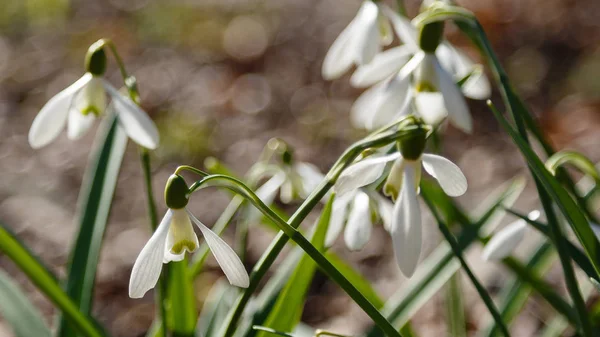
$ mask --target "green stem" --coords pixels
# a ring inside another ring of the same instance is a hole
[[[333,264],[294,227],[289,224],[282,219],[266,205],[262,202],[254,192],[242,182],[234,178],[223,175],[212,175],[203,179],[200,184],[193,184],[198,187],[213,186],[209,183],[216,181],[220,187],[224,187],[229,188],[235,191],[245,198],[277,225],[286,236],[291,239],[309,255],[326,275],[340,286],[387,335],[393,337],[401,337],[400,333],[385,318],[377,309],[342,273],[337,270]],[[322,198],[312,198],[317,202]],[[191,193],[195,190],[191,188]]]
[[[437,212],[434,205],[429,198],[423,196],[423,199],[434,216],[438,225],[438,227],[449,244],[454,254],[459,260],[463,269],[476,289],[487,308],[490,313],[503,334],[507,337],[511,336],[503,320],[501,315],[493,302],[492,298],[473,273],[463,256],[461,247],[444,222],[441,217]]]
[[[341,173],[343,169],[363,151],[369,148],[381,146],[391,143],[397,138],[398,132],[386,132],[385,129],[379,137],[372,137],[356,143],[348,149],[342,155],[334,165],[325,178],[291,217],[289,221],[290,226],[297,228],[314,207],[333,185]],[[289,239],[284,233],[280,231],[255,266],[250,276],[250,282],[249,286],[236,301],[232,309],[224,322],[221,336],[226,337],[231,337],[234,333],[245,307],[264,276],[279,254]]]

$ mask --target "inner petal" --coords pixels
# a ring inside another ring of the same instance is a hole
[[[174,210],[174,213],[167,240],[167,248],[169,253],[175,255],[181,255],[186,251],[193,252],[198,248],[199,244],[197,236],[194,231],[192,224],[184,209]]]

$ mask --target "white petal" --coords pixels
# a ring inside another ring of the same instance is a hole
[[[436,126],[440,124],[446,118],[448,114],[445,105],[444,99],[442,94],[438,92],[416,92],[414,100],[418,114],[423,120],[427,124],[432,126]]]
[[[66,123],[70,106],[72,104],[73,96],[88,83],[92,78],[91,74],[87,73],[74,83],[50,99],[40,111],[34,120],[28,135],[28,140],[31,147],[35,149],[43,147],[53,141],[60,133],[63,129]]]
[[[354,31],[356,42],[352,47],[357,49],[355,54],[357,57],[356,64],[361,65],[370,63],[376,55],[380,52],[382,43],[381,38],[381,34],[378,20],[379,14],[379,9],[375,3],[369,0],[364,1],[356,17],[356,27]]]
[[[162,268],[163,256],[170,224],[173,214],[173,210],[168,210],[151,238],[143,248],[135,262],[132,270],[129,287],[129,296],[132,298],[141,298],[148,290],[153,288],[158,280]]]
[[[510,255],[511,253],[523,239],[527,225],[525,221],[522,219],[508,225],[503,229],[494,235],[490,241],[486,245],[482,253],[483,260],[497,260],[502,259]]]
[[[293,201],[294,199],[294,187],[292,182],[289,178],[284,181],[284,182],[280,188],[280,199],[282,203],[287,204]]]
[[[448,118],[453,125],[467,133],[472,133],[472,121],[470,113],[464,97],[451,75],[441,67],[438,61],[435,65],[436,66],[437,80],[438,80],[437,87],[439,91],[443,94],[445,103],[448,113]]]
[[[348,193],[336,197],[333,203],[328,229],[326,234],[325,243],[325,247],[330,247],[335,241],[338,237],[342,230],[345,222],[349,203],[354,197],[354,193]]]
[[[393,215],[394,204],[389,201],[389,199],[381,197],[378,193],[377,196],[377,202],[379,215],[383,223],[384,229],[391,232]]]
[[[353,201],[352,206],[344,234],[344,238],[346,245],[349,249],[354,251],[362,249],[366,244],[370,238],[372,230],[371,214],[369,204],[370,199],[367,194],[361,191],[358,191]]]
[[[232,248],[215,233],[203,224],[188,211],[189,216],[200,229],[209,247],[230,283],[233,285],[243,288],[247,288],[249,284],[249,277],[243,264]]]
[[[119,119],[119,122],[129,137],[138,144],[149,149],[156,149],[159,142],[159,134],[155,124],[143,110],[129,98],[122,95],[108,82],[104,82],[105,87],[113,101],[114,107]]]
[[[72,140],[76,140],[80,138],[85,135],[96,119],[95,113],[88,113],[87,115],[83,115],[78,109],[72,108],[69,113],[68,122],[68,130],[67,134],[68,138]]]
[[[472,69],[469,78],[462,84],[461,89],[464,95],[470,98],[475,99],[481,100],[488,99],[491,95],[491,86],[484,71],[482,66],[476,65]]]
[[[460,79],[470,74],[472,75],[462,84],[461,90],[465,96],[475,99],[479,99],[481,100],[489,98],[491,94],[491,87],[488,79],[483,70],[482,66],[473,63],[466,54],[450,45],[449,43],[445,42],[438,47],[436,53],[443,68],[454,75],[454,79]]]
[[[167,263],[171,261],[181,261],[185,256],[186,251],[191,253],[197,250],[199,246],[198,238],[194,230],[189,217],[185,209],[173,209],[173,214],[165,248],[165,253],[162,262]]]
[[[381,127],[392,122],[405,113],[412,93],[412,89],[410,85],[410,80],[408,76],[404,77],[399,74],[390,81],[381,93],[378,106],[375,110],[371,121],[372,125],[371,128]]]
[[[403,45],[398,47],[394,47],[376,55],[370,63],[358,67],[350,79],[350,83],[355,87],[368,87],[389,77],[398,72],[406,63],[412,54],[412,50]]]
[[[325,56],[322,67],[322,77],[326,80],[332,80],[338,78],[351,68],[355,59],[354,51],[349,48],[351,44],[354,33],[354,30],[356,26],[356,22],[354,19],[340,34],[333,43]]]
[[[379,156],[365,159],[351,165],[344,170],[337,180],[334,186],[334,191],[339,195],[355,190],[358,188],[372,183],[380,177],[387,163],[401,157],[400,153],[395,153],[385,156]]]
[[[437,180],[446,194],[453,197],[462,195],[466,192],[468,184],[466,179],[459,167],[446,158],[437,155],[429,154],[422,154],[422,160],[423,166],[427,172]]]
[[[401,271],[406,277],[410,277],[414,274],[420,255],[422,243],[422,234],[420,209],[416,192],[416,187],[414,183],[415,173],[413,165],[407,165],[405,169],[404,183],[399,198],[394,205],[391,233],[396,259]]]
[[[294,166],[295,171],[297,172],[300,177],[302,181],[302,197],[305,198],[319,185],[324,178],[324,176],[318,168],[318,167],[310,163],[304,162],[297,162]]]
[[[387,85],[387,82],[382,82],[363,92],[357,99],[351,107],[350,116],[353,127],[370,130],[374,127],[372,121],[376,110],[380,103],[382,95]]]
[[[396,33],[402,42],[407,45],[416,50],[418,49],[417,30],[407,18],[400,15],[395,12],[395,11],[384,5],[381,6],[381,7],[385,15],[389,18],[394,29]]]

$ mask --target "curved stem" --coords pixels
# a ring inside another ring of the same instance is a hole
[[[211,186],[211,182],[215,181],[219,187],[225,187],[233,190],[253,204],[260,211],[277,225],[281,230],[310,256],[326,275],[327,275],[343,289],[373,320],[388,336],[395,337],[401,337],[400,333],[394,328],[368,299],[340,272],[335,267],[335,266],[296,229],[282,219],[265,204],[260,199],[250,188],[240,181],[234,178],[224,175],[212,175],[203,179],[198,186],[204,187]]]
[[[358,142],[347,149],[332,167],[324,179],[291,217],[289,220],[289,225],[296,229],[314,207],[333,185],[345,167],[351,163],[361,152],[369,148],[383,146],[396,140],[398,136],[398,131],[380,134],[372,139],[366,139]],[[222,334],[223,337],[231,337],[234,333],[245,307],[264,276],[279,254],[289,239],[283,232],[279,232],[276,237],[257,263],[254,268],[250,276],[250,282],[249,286],[240,296],[236,301],[232,309],[224,322]]]

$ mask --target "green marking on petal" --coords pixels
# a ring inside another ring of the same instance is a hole
[[[100,111],[97,107],[90,105],[80,111],[82,114],[82,115],[86,116],[91,113],[95,115],[96,116],[100,116],[101,112]]]
[[[198,248],[194,242],[187,240],[182,240],[174,244],[170,251],[173,254],[178,255],[182,253],[186,250],[189,252],[193,252]]]
[[[438,91],[433,84],[430,83],[425,81],[420,81],[416,84],[415,89],[418,92],[436,92]]]

